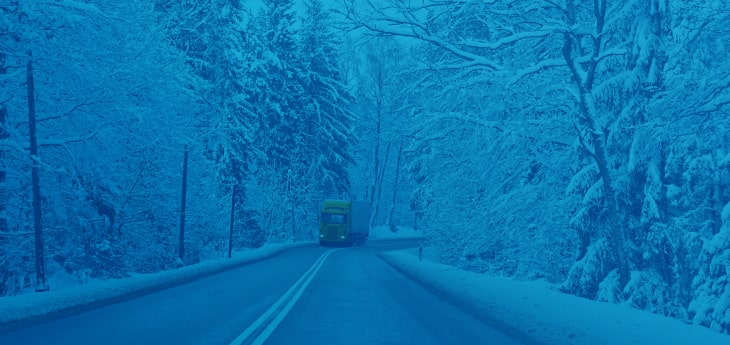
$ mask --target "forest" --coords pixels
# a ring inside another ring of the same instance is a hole
[[[730,33],[730,3],[726,0],[338,0],[187,0],[0,0],[0,297],[46,290],[59,281],[85,282],[177,268],[245,248],[281,242],[314,240],[318,204],[324,198],[351,198],[372,202],[372,226],[416,227],[445,263],[472,271],[527,280],[546,280],[568,294],[629,306],[730,333]]]

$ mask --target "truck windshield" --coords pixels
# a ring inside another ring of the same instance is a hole
[[[322,213],[322,215],[321,219],[323,223],[336,224],[346,224],[347,218],[347,216],[343,214],[338,214]]]

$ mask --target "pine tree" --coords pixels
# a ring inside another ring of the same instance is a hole
[[[296,44],[292,28],[295,22],[294,14],[292,10],[293,0],[266,0],[263,9],[249,24],[247,39],[247,46],[251,53],[247,62],[247,74],[251,80],[246,96],[251,106],[251,111],[257,115],[257,129],[254,139],[258,149],[266,154],[266,161],[276,173],[278,182],[283,184],[286,180],[288,171],[292,164],[289,154],[295,147],[295,139],[298,104],[301,94],[301,84],[298,80],[300,74],[296,67]]]
[[[307,3],[307,10],[301,31],[300,58],[303,74],[302,126],[301,131],[304,146],[298,161],[308,168],[299,175],[304,179],[308,175],[322,196],[342,196],[350,192],[350,181],[348,175],[348,165],[354,163],[351,152],[353,138],[352,129],[353,116],[350,110],[351,103],[353,98],[342,79],[338,61],[337,48],[339,43],[332,29],[333,25],[329,15],[320,0],[312,0]]]

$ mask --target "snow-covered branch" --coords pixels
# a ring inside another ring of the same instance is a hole
[[[544,39],[553,35],[564,31],[564,29],[560,27],[547,27],[542,30],[536,31],[532,31],[520,32],[504,37],[493,42],[480,41],[476,40],[462,40],[455,42],[455,46],[460,46],[466,48],[473,48],[495,50],[501,49],[520,41],[531,39]]]
[[[4,140],[0,140],[0,147],[4,147],[12,149],[15,151],[20,152],[26,154],[28,153],[28,145],[25,145],[25,147],[22,146],[16,142],[12,140],[6,139],[2,139]]]
[[[449,52],[460,59],[470,61],[472,65],[481,65],[495,71],[503,70],[503,66],[499,63],[478,54],[472,53],[460,48],[455,45],[425,31],[416,23],[408,22],[401,23],[400,21],[387,18],[381,18],[377,21],[365,21],[361,22],[362,26],[373,32],[388,35],[406,37],[417,39],[437,46]],[[411,27],[402,28],[398,26],[405,25]]]
[[[548,60],[543,60],[534,65],[517,71],[510,79],[509,84],[513,84],[525,77],[532,74],[538,73],[543,70],[556,67],[563,67],[567,65],[564,59],[546,59]]]
[[[95,131],[83,137],[74,137],[55,139],[43,139],[38,142],[39,146],[61,146],[72,143],[81,142],[87,141],[92,139],[98,135],[98,131]]]

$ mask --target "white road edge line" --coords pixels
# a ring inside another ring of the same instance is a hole
[[[289,300],[285,306],[256,338],[251,344],[261,345],[265,341],[289,312],[321,267],[328,256],[333,252],[340,249],[330,249],[318,258],[315,262],[287,291],[265,312],[244,331],[229,344],[232,345],[242,345],[257,330],[261,328],[264,323],[269,320],[274,312],[279,309],[282,304]],[[288,298],[292,295],[295,295],[290,299]]]

